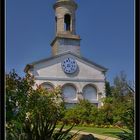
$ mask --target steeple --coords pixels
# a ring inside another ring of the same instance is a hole
[[[70,51],[78,55],[80,55],[80,36],[76,35],[76,28],[75,24],[76,18],[75,13],[78,6],[74,0],[57,0],[53,7],[55,11],[56,30],[55,37],[51,44],[52,48],[52,54],[55,55],[66,52],[66,51]]]
[[[75,12],[77,8],[77,4],[72,0],[59,0],[54,4],[53,8],[54,6],[55,12],[56,28],[56,34],[60,34],[66,32],[68,32],[72,34],[75,34]]]

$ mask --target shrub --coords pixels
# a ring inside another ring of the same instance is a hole
[[[64,114],[64,103],[61,97],[61,89],[58,87],[51,91],[49,90],[44,89],[39,86],[35,89],[33,88],[34,84],[34,78],[27,74],[26,77],[22,78],[20,77],[13,71],[6,75],[6,139],[11,140],[20,140],[18,139],[25,140],[53,140],[51,139],[60,140],[69,140],[74,136],[68,133],[73,127],[73,126],[68,129],[64,131],[63,130],[64,125],[57,131],[55,131],[56,125],[58,121],[60,121]]]

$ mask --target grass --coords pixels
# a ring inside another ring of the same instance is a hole
[[[82,131],[87,132],[98,134],[111,137],[118,138],[117,134],[122,133],[120,132],[124,132],[120,129],[118,128],[101,128],[91,127],[79,126],[75,126],[75,128],[74,126],[72,130],[78,130]],[[70,126],[66,126],[63,128],[67,128],[65,129],[70,128]],[[61,125],[57,125],[58,129],[60,126]]]

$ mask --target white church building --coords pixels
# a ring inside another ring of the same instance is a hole
[[[107,70],[106,68],[95,63],[87,59],[80,54],[80,36],[76,34],[76,28],[75,24],[77,4],[74,0],[57,0],[53,7],[55,11],[56,30],[56,34],[54,39],[52,40],[51,45],[52,53],[51,57],[36,61],[26,65],[25,72],[34,75],[36,84],[41,85],[44,87],[52,89],[57,86],[62,86],[62,95],[64,98],[66,105],[70,106],[78,103],[80,99],[87,99],[92,103],[99,107],[102,106],[102,98],[105,97],[105,74]]]

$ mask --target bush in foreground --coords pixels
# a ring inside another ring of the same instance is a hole
[[[24,78],[19,77],[16,73],[17,72],[13,71],[6,75],[6,139],[9,140],[41,140],[61,140],[66,139],[64,140],[69,140],[74,136],[69,134],[69,132],[72,128],[73,126],[68,129],[64,131],[63,130],[64,124],[60,129],[56,130],[55,130],[57,122],[60,121],[63,115],[64,105],[63,99],[61,97],[61,91],[59,87],[58,87],[53,90],[46,90],[39,86],[35,89],[33,87],[35,83],[33,77],[27,74]]]

